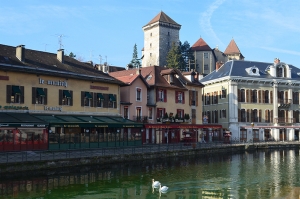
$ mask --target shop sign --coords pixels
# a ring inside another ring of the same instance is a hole
[[[44,106],[44,110],[47,111],[62,111],[62,107],[52,107]]]
[[[44,80],[40,78],[39,79],[39,84],[45,84],[49,85],[58,86],[67,87],[67,82],[66,80],[62,81],[60,80],[56,81],[52,80]]]
[[[35,128],[33,127],[41,128],[45,128],[49,125],[45,124],[36,124],[16,123],[18,124],[14,123],[13,124],[11,123],[7,124],[7,123],[5,124],[0,124],[0,127],[16,127],[31,128]]]
[[[11,110],[28,110],[28,107],[26,106],[1,106],[0,104],[0,109]]]
[[[109,87],[98,86],[90,85],[90,89],[103,90],[109,90]]]

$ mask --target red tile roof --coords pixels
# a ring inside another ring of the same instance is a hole
[[[210,51],[212,50],[205,41],[201,38],[191,47],[193,49],[191,50],[198,51]]]
[[[153,18],[150,22],[145,25],[146,26],[152,24],[156,22],[163,22],[172,24],[176,25],[181,26],[181,25],[177,23],[162,11],[160,13]]]
[[[231,54],[241,54],[241,53],[237,45],[234,40],[235,39],[232,39],[224,52],[224,54],[228,55]]]
[[[117,79],[127,84],[131,84],[135,79],[138,79],[136,78],[140,75],[136,74],[134,75],[125,76],[119,77],[114,77]]]

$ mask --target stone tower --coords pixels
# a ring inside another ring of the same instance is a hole
[[[154,65],[161,66],[165,66],[167,65],[166,61],[166,57],[174,41],[177,46],[179,42],[179,31],[181,26],[163,12],[161,11],[158,15],[153,18],[149,23],[143,26],[144,36],[144,45],[143,52],[142,67],[152,66]]]

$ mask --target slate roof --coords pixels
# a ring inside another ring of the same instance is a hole
[[[173,24],[178,26],[182,26],[181,25],[177,23],[171,18],[162,11],[160,13],[153,18],[150,22],[145,25],[145,26],[158,22],[163,22]]]
[[[266,72],[266,69],[271,65],[273,65],[273,63],[262,62],[250,61],[234,60],[232,60],[228,61],[223,65],[216,72],[216,70],[207,75],[199,81],[202,83],[213,80],[226,77],[249,78],[253,78],[264,79],[268,78],[273,79],[286,79],[288,78],[273,77],[269,75],[270,74]],[[292,65],[288,65],[291,69],[291,79],[294,80],[300,81],[300,76],[296,73],[300,73],[300,69]],[[246,68],[249,68],[254,66],[256,66],[259,70],[259,76],[257,76],[251,75],[247,73]]]
[[[116,79],[101,71],[94,69],[93,65],[91,64],[81,62],[68,56],[64,56],[64,63],[60,62],[57,58],[57,54],[46,52],[28,49],[25,48],[25,59],[22,63],[16,56],[16,47],[4,45],[0,44],[0,70],[3,70],[21,72],[35,74],[54,75],[52,76],[66,77],[78,79],[93,80],[93,81],[108,82],[123,85],[124,83]]]
[[[192,50],[197,51],[212,51],[212,50],[206,42],[201,38],[191,47]]]

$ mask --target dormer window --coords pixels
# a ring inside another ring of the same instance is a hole
[[[174,74],[170,74],[169,77],[169,82],[172,83],[174,82]]]
[[[259,69],[255,66],[253,66],[245,69],[248,74],[248,75],[255,76],[260,76]]]

